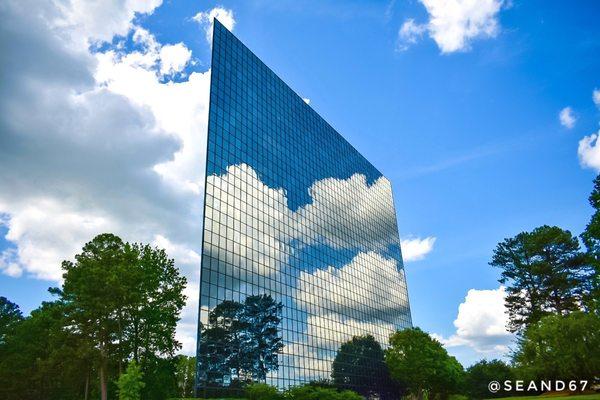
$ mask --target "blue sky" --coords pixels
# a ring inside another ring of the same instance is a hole
[[[203,125],[183,124],[186,115],[202,115],[210,60],[210,46],[206,38],[207,21],[196,15],[219,7],[234,22],[233,32],[392,181],[401,237],[408,239],[436,238],[432,248],[421,251],[422,259],[405,263],[414,324],[437,336],[467,365],[480,358],[502,355],[511,338],[497,329],[503,318],[497,307],[501,302],[497,271],[488,266],[494,246],[504,238],[543,224],[558,225],[579,235],[592,212],[586,201],[595,175],[600,168],[600,150],[583,139],[598,132],[600,91],[594,103],[594,90],[600,88],[600,4],[594,1],[567,2],[485,0],[472,9],[463,1],[451,12],[446,1],[243,1],[195,2],[172,0],[125,10],[115,4],[93,24],[78,9],[61,16],[49,6],[42,11],[71,24],[44,26],[54,36],[19,33],[17,23],[1,30],[4,42],[19,37],[48,51],[32,56],[42,66],[54,59],[72,59],[81,79],[18,69],[19,62],[32,62],[17,39],[1,60],[3,72],[18,74],[12,89],[1,89],[0,167],[3,192],[0,196],[0,282],[1,292],[28,312],[49,297],[44,290],[59,280],[56,261],[67,257],[97,229],[111,229],[131,240],[145,240],[161,244],[189,265],[185,271],[192,280],[198,249],[190,240],[197,228],[189,222],[198,214],[195,163],[203,152],[185,150],[173,162],[173,147],[192,148]],[[58,117],[49,122],[37,117],[20,124],[20,109],[28,106],[33,115],[52,114],[52,107],[40,100],[48,93],[65,97],[65,108],[80,116],[82,106],[99,116],[71,123],[68,128],[87,127],[104,139],[95,142],[90,135],[70,134]],[[16,2],[2,10],[2,19],[38,21]],[[165,100],[190,104],[189,114],[174,116]],[[14,145],[29,134],[39,136],[44,149]],[[138,126],[150,130],[155,140],[133,133]],[[142,222],[135,228],[125,225],[123,215]],[[170,45],[179,56],[170,58],[160,51]],[[87,176],[77,176],[83,163],[92,165]],[[155,70],[171,61],[171,73]],[[117,121],[112,125],[100,118],[104,113]],[[121,149],[130,144],[139,150],[133,154]],[[116,183],[109,172],[114,165],[118,166]],[[191,310],[183,323],[194,325]],[[157,171],[161,179],[149,175],[148,170]],[[167,189],[179,184],[175,196]],[[50,89],[25,83],[35,81]],[[184,208],[181,218],[171,215]]]

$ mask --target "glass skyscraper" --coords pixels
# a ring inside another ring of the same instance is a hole
[[[332,366],[341,344],[355,336],[371,335],[385,348],[390,333],[412,325],[394,206],[390,182],[270,69],[219,22],[214,21],[207,156],[196,385],[200,395],[228,395],[250,381],[263,381],[281,388],[316,380],[331,379]],[[368,358],[360,371],[371,372]]]

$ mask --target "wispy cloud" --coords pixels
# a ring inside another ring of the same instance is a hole
[[[501,153],[507,150],[508,146],[504,145],[493,146],[477,148],[467,153],[447,158],[436,160],[429,164],[410,168],[401,173],[399,177],[401,179],[410,179],[446,170],[481,159]]]
[[[571,107],[564,107],[559,113],[559,120],[562,126],[563,126],[568,129],[572,129],[574,127],[577,120]]]

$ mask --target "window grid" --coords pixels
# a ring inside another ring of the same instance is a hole
[[[355,335],[372,334],[385,348],[388,336],[397,329],[412,325],[390,182],[233,35],[216,21],[214,33],[207,153],[207,169],[200,293],[200,322],[206,326],[210,311],[225,300],[241,302],[248,296],[268,293],[283,304],[283,316],[280,328],[284,346],[277,370],[269,372],[266,381],[281,388],[313,380],[330,378],[332,360],[340,344]]]

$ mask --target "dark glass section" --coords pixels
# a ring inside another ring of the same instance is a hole
[[[332,364],[342,344],[356,336],[372,335],[385,349],[390,334],[397,329],[412,326],[390,182],[231,33],[216,21],[214,27],[205,196],[203,247],[201,271],[197,385],[200,395],[226,396],[239,393],[249,381],[264,381],[282,388],[315,380],[331,379]],[[363,357],[366,369],[381,362]],[[368,376],[351,378],[350,382],[369,382]],[[343,359],[353,359],[338,356],[338,369],[343,372]]]

